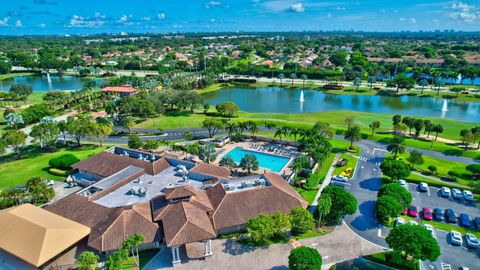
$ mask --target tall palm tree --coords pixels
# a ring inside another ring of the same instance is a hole
[[[253,122],[251,123],[250,124],[248,130],[251,134],[253,137],[259,130],[259,129],[257,125]]]
[[[353,147],[353,143],[361,140],[361,134],[360,127],[357,125],[355,124],[351,126],[350,127],[345,133],[344,138],[351,143],[350,145],[350,149],[354,148]]]
[[[298,78],[296,77],[298,76],[294,73],[291,73],[289,77],[291,80],[291,85],[292,87],[294,83],[294,79]]]
[[[297,141],[297,137],[300,133],[300,129],[298,128],[293,128],[290,130],[290,134],[294,136],[295,143]]]
[[[318,226],[320,227],[323,217],[329,214],[332,206],[332,201],[330,196],[320,196],[319,200],[318,201],[318,214],[319,212]]]
[[[239,135],[243,135],[243,132],[247,130],[248,129],[248,125],[247,122],[239,122],[237,126],[238,132],[241,134]]]
[[[396,159],[397,155],[405,152],[404,139],[404,137],[403,136],[395,135],[390,141],[387,147],[387,150],[390,152],[394,154],[394,157],[392,158]]]
[[[234,133],[237,128],[237,127],[236,123],[232,123],[234,122],[230,123],[227,123],[225,127],[225,130],[228,132],[228,136],[231,137],[233,133]]]
[[[421,93],[422,95],[425,87],[426,86],[428,85],[428,81],[425,79],[421,79],[419,83],[419,84],[422,88],[421,89]]]
[[[279,138],[281,142],[283,135],[284,137],[284,132],[282,128],[277,128],[275,132],[274,137],[279,137]]]

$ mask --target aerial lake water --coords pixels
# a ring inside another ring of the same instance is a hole
[[[43,76],[18,76],[0,81],[0,91],[8,91],[11,85],[21,83],[32,86],[33,91],[40,92],[52,90],[77,90],[82,88],[86,82],[92,80],[88,78],[84,78],[73,76],[64,76],[50,75],[51,81],[49,83],[47,78],[44,74]],[[96,80],[101,81],[100,78]]]
[[[289,113],[293,114],[298,113],[319,112],[337,110],[344,110],[375,113],[394,114],[413,116],[437,117],[467,122],[480,122],[480,103],[476,102],[468,102],[452,100],[447,100],[447,105],[448,111],[441,111],[444,104],[444,100],[431,97],[403,96],[398,97],[390,96],[379,96],[343,95],[327,94],[322,91],[308,90],[304,90],[304,102],[300,102],[301,89],[294,90],[277,87],[263,87],[255,89],[228,88],[217,91],[202,94],[203,101],[213,105],[227,101],[231,101],[237,104],[240,110],[248,112],[269,113]]]

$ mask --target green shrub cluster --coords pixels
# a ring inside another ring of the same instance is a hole
[[[71,154],[65,154],[60,156],[53,158],[49,160],[49,166],[56,169],[66,170],[70,169],[72,165],[80,161],[75,155]]]

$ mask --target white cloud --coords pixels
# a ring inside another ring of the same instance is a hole
[[[211,2],[207,2],[205,5],[205,8],[209,9],[210,7],[214,6],[218,6],[223,4],[222,2],[216,1],[209,1]]]
[[[102,21],[102,15],[98,13],[99,14],[95,13],[95,17],[93,18],[86,18],[82,16],[77,15],[73,15],[69,22],[68,28],[69,27],[80,27],[95,28],[104,25],[104,21]]]
[[[7,16],[2,19],[0,19],[0,26],[8,26],[8,22],[10,18],[11,17]]]
[[[96,12],[94,15],[95,18],[100,19],[106,19],[106,15],[99,13],[101,12]]]
[[[300,13],[304,12],[305,8],[302,3],[298,2],[296,3],[291,4],[290,9],[290,10],[295,12]]]
[[[338,6],[337,5],[336,10],[342,11],[345,11],[347,9],[343,6]]]
[[[38,26],[41,28],[45,28],[46,26],[46,24],[44,23],[40,23]]]
[[[406,20],[406,18],[402,17],[398,20],[401,22],[407,21]]]
[[[414,18],[410,18],[409,21],[411,23],[416,23],[416,19]]]
[[[146,16],[141,19],[144,21],[150,21],[151,19],[151,17],[147,16]]]
[[[131,15],[123,15],[119,18],[118,22],[122,23],[126,23],[128,21],[129,17],[133,16]]]
[[[161,12],[163,13],[159,13],[157,16],[158,19],[163,20],[165,19],[165,13]]]
[[[327,16],[327,18],[332,18],[332,14],[330,13],[328,13]]]
[[[15,25],[15,27],[19,28],[23,27],[22,22],[21,20],[16,20]]]
[[[455,20],[459,20],[467,22],[473,22],[479,20],[480,20],[480,7],[474,6],[476,5],[471,5],[461,2],[455,2],[451,4],[450,8],[453,12],[449,13],[449,17]]]

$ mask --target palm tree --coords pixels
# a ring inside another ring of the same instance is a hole
[[[319,216],[318,219],[318,226],[320,227],[322,220],[323,217],[329,214],[332,206],[332,201],[330,196],[320,196],[319,200],[318,201],[318,208],[317,208]]]
[[[436,141],[438,137],[438,134],[443,133],[444,129],[443,125],[442,124],[439,124],[435,125],[432,129],[432,131],[436,133],[435,138],[434,140]]]
[[[248,128],[248,124],[245,122],[239,122],[237,126],[238,132],[241,134],[239,135],[243,135],[243,132],[247,130]]]
[[[303,88],[305,88],[305,82],[307,79],[308,78],[307,75],[303,74],[302,73],[301,78],[303,81]]]
[[[402,136],[395,135],[390,141],[387,147],[387,150],[395,155],[394,156],[393,158],[396,159],[397,155],[405,152],[404,141],[404,137]]]
[[[350,149],[353,149],[353,143],[361,140],[361,133],[360,128],[359,126],[354,124],[345,132],[344,138],[351,143],[350,145]]]
[[[278,75],[278,79],[280,80],[280,85],[282,85],[283,81],[283,80],[285,77],[286,76],[282,73]]]
[[[234,161],[230,156],[227,155],[223,157],[222,158],[219,163],[219,165],[229,168],[231,172],[235,167],[236,165]]]
[[[372,137],[374,134],[376,129],[380,127],[380,121],[376,120],[377,121],[373,121],[369,126],[371,128],[372,132]]]
[[[139,233],[135,233],[131,235],[130,235],[124,240],[123,244],[123,248],[124,248],[131,251],[132,256],[134,256],[134,258],[136,265],[139,265],[139,258],[138,249],[139,245],[143,243],[145,239],[143,235]]]
[[[428,85],[428,81],[425,79],[421,79],[423,80],[420,80],[419,84],[422,88],[421,89],[421,94],[423,94],[424,88],[424,87]]]
[[[300,133],[300,129],[298,128],[291,128],[290,133],[290,134],[294,136],[295,143],[297,141],[297,137]]]
[[[255,155],[251,154],[247,154],[241,159],[240,163],[240,167],[243,169],[248,171],[248,174],[250,174],[252,170],[258,170],[259,166],[258,160],[257,159]]]
[[[259,130],[259,129],[257,125],[253,122],[252,121],[249,125],[249,129],[248,130],[251,134],[253,137]]]
[[[228,136],[231,137],[233,133],[237,128],[237,127],[236,123],[227,123],[225,127],[225,129],[228,133]]]
[[[281,128],[277,128],[275,132],[274,137],[279,137],[281,143],[282,138],[284,135],[283,129]]]

